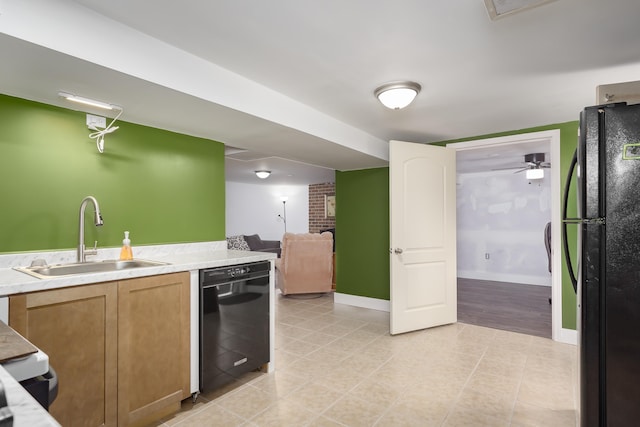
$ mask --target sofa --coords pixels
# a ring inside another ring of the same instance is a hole
[[[279,258],[281,254],[281,245],[279,240],[262,240],[258,234],[254,234],[252,235],[240,235],[227,237],[227,248],[233,250],[243,250],[252,251],[269,252],[277,254]]]
[[[327,232],[320,234],[303,233],[303,234],[285,233],[282,243],[282,257],[276,260],[276,284],[281,291],[283,295],[311,293],[323,293],[332,291],[333,254],[332,250],[333,238],[331,233]]]

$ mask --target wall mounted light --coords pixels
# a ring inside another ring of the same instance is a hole
[[[409,81],[399,81],[385,84],[377,88],[373,93],[384,106],[390,109],[400,109],[404,108],[410,104],[421,90],[421,87],[418,83]]]
[[[89,137],[96,140],[96,146],[99,153],[104,153],[104,139],[106,134],[111,133],[118,129],[118,126],[113,126],[116,121],[123,113],[123,108],[119,106],[71,94],[64,92],[59,92],[58,95],[63,98],[72,102],[78,103],[89,106],[109,110],[117,110],[119,111],[115,118],[103,129],[98,128],[95,124],[88,125],[89,129],[95,132],[90,133]]]
[[[58,95],[63,98],[70,101],[82,104],[99,108],[107,110],[122,109],[115,105],[75,95],[63,92],[59,92]]]
[[[540,168],[534,168],[530,169],[526,169],[526,179],[529,180],[533,180],[540,179],[544,178],[544,170]]]
[[[265,179],[269,177],[271,173],[271,171],[263,170],[258,170],[256,171],[255,172],[256,176],[261,179]]]

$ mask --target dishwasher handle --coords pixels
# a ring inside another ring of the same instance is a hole
[[[238,282],[231,281],[229,282],[213,284],[202,284],[200,289],[207,289],[216,288],[218,289],[217,296],[220,297],[224,297],[229,296],[233,294],[234,284]]]

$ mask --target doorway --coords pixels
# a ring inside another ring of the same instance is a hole
[[[515,169],[510,170],[505,168],[518,166],[524,162],[524,153],[546,153],[545,162],[550,163],[550,168],[544,170],[548,188],[547,200],[551,221],[551,242],[548,263],[551,269],[548,280],[551,286],[550,293],[553,303],[551,307],[551,329],[548,335],[555,340],[561,340],[561,330],[562,302],[561,297],[560,222],[560,175],[559,171],[560,151],[560,134],[559,130],[548,131],[471,141],[462,143],[449,144],[448,147],[456,150],[459,158],[463,159],[463,163],[458,162],[458,173],[470,173],[474,170],[481,175],[483,169],[485,174],[491,174],[491,169],[498,169],[502,171],[493,173],[506,173],[521,178],[523,183],[528,182],[524,172],[519,172]],[[524,296],[530,291],[537,292],[538,298],[542,289],[531,289],[531,285],[543,284],[543,278],[539,278],[521,288],[513,288],[519,291],[523,291]],[[511,203],[493,207],[494,210],[513,208],[513,203],[521,205],[527,201],[523,198],[516,199]],[[490,264],[494,247],[481,254],[486,256],[485,262]],[[482,276],[478,277],[485,280],[476,284],[486,286],[487,279],[492,279],[491,275]],[[543,229],[536,238],[543,242]],[[476,159],[471,162],[465,161],[469,159]],[[518,283],[524,280],[513,280]],[[460,246],[458,251],[460,259]],[[500,259],[499,255],[494,258]]]

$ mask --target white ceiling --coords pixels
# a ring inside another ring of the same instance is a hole
[[[491,22],[482,0],[400,0],[389,2],[362,0],[339,1],[281,0],[273,1],[167,0],[143,1],[121,0],[0,0],[0,89],[2,93],[67,107],[55,94],[62,90],[124,106],[123,120],[209,138],[256,152],[264,159],[286,159],[330,169],[349,170],[387,165],[387,141],[394,139],[421,142],[431,142],[577,120],[580,109],[595,102],[596,85],[636,80],[640,74],[640,2],[636,0],[559,0]],[[373,90],[384,82],[410,78],[424,87],[412,105],[400,111],[385,110],[373,96]],[[236,161],[247,173],[255,165]]]
[[[494,170],[512,170],[515,172],[528,166],[524,161],[524,154],[543,153],[545,156],[545,162],[549,163],[550,159],[550,145],[548,141],[532,141],[513,144],[509,144],[499,147],[494,146],[482,147],[470,150],[462,150],[456,152],[457,167],[457,173],[469,173],[488,172]]]
[[[226,181],[250,184],[263,184],[284,186],[295,185],[304,185],[335,182],[335,170],[331,168],[325,168],[272,156],[263,155],[254,151],[247,151],[228,146],[225,152]],[[258,179],[255,174],[256,171],[269,171],[270,175],[265,179]]]

